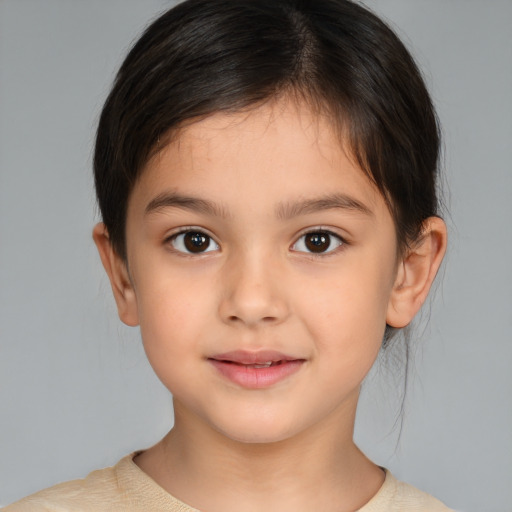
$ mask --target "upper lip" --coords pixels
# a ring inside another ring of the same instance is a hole
[[[234,363],[247,365],[254,364],[261,364],[269,362],[288,361],[294,361],[303,359],[273,350],[245,351],[247,350],[236,350],[210,356],[209,359],[220,361],[225,361]]]

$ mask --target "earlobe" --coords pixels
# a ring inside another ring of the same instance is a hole
[[[135,292],[127,269],[126,263],[117,253],[112,246],[106,226],[102,223],[98,223],[93,230],[93,238],[99,253],[104,268],[109,278],[112,289],[117,306],[119,317],[124,323],[130,326],[135,326],[139,324],[137,305]]]
[[[404,327],[410,323],[426,299],[432,284],[440,266],[446,250],[447,240],[447,232],[445,222],[440,217],[430,217],[424,222],[422,235],[420,239],[408,252],[400,263],[388,306],[387,316],[386,320],[388,325],[398,328]]]

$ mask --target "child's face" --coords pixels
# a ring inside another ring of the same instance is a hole
[[[126,283],[125,306],[121,316],[129,324],[140,323],[145,350],[157,375],[174,395],[177,422],[196,422],[234,439],[250,442],[276,441],[331,421],[352,423],[360,385],[374,361],[381,345],[397,268],[397,244],[393,221],[385,202],[360,169],[346,156],[330,126],[304,107],[282,102],[240,115],[218,114],[189,126],[147,166],[130,199],[127,220],[127,259],[131,283]],[[285,361],[269,368],[250,367],[246,364],[271,361]]]

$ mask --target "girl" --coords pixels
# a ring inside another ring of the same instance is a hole
[[[425,301],[446,249],[446,226],[437,214],[436,179],[439,149],[438,123],[428,94],[412,58],[390,29],[366,9],[348,0],[188,0],[163,15],[148,28],[124,61],[103,110],[98,129],[94,161],[96,191],[103,221],[94,228],[93,236],[112,288],[122,322],[140,327],[146,355],[159,378],[174,396],[175,426],[156,446],[122,459],[115,467],[93,472],[87,478],[52,487],[5,509],[10,512],[27,510],[298,511],[448,511],[439,501],[397,480],[386,470],[372,463],[352,441],[360,385],[377,357],[397,331],[407,326]]]

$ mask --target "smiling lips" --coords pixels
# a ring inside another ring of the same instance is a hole
[[[260,389],[269,387],[288,377],[300,369],[305,360],[292,357],[278,352],[272,351],[246,352],[248,351],[234,351],[216,355],[207,359],[224,377],[236,384],[249,389]]]

